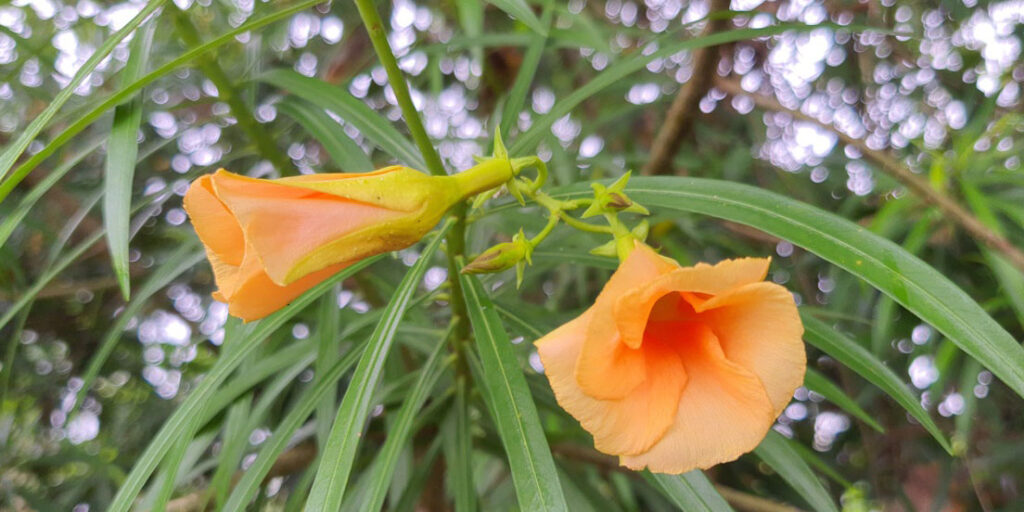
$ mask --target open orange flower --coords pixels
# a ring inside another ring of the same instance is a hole
[[[746,258],[685,268],[655,253],[649,246],[639,243],[609,280],[591,308],[535,343],[558,402],[592,434],[597,450],[619,456],[621,465],[664,473],[680,473],[736,459],[757,446],[803,380],[807,360],[801,338],[804,331],[791,293],[777,284],[764,281],[770,260]]]
[[[408,247],[424,236],[452,205],[468,196],[500,185],[511,177],[511,170],[506,163],[498,162],[480,166],[452,176],[429,176],[408,168],[396,166],[362,174],[314,174],[267,180],[251,178],[221,170],[194,180],[185,196],[184,204],[213,268],[218,291],[213,294],[216,299],[228,303],[230,314],[249,321],[264,317],[282,307],[305,291],[343,268],[369,256]]]

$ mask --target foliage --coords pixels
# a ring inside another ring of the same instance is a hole
[[[1024,235],[1022,7],[1020,1],[919,3],[818,1],[738,2],[663,0],[339,1],[141,1],[118,3],[48,0],[0,7],[0,509],[23,510],[313,510],[783,510],[1013,510],[1024,492],[1020,464],[1024,378]],[[770,279],[791,289],[801,306],[811,372],[761,447],[738,461],[678,476],[630,472],[594,449],[590,437],[555,402],[532,342],[589,306],[617,262],[607,236],[544,219],[594,190],[606,205],[627,196],[650,210],[649,222],[635,231],[681,264],[774,254]],[[243,325],[211,298],[212,274],[180,203],[190,180],[221,167],[260,178],[319,172],[361,172],[397,163],[435,174],[454,173],[503,148],[494,133],[554,185],[539,195],[525,183],[457,208],[420,245],[351,266],[268,318]],[[482,252],[478,267],[502,272],[474,276],[458,272]],[[652,168],[650,154],[670,155],[663,168]]]

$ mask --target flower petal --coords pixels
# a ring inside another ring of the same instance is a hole
[[[774,417],[778,416],[789,403],[796,388],[802,385],[806,366],[806,351],[802,340],[803,328],[792,294],[783,287],[773,283],[761,282],[744,285],[709,299],[695,308],[718,336],[726,359],[752,372],[760,378],[773,405]]]
[[[583,345],[576,367],[576,377],[580,386],[591,397],[610,400],[623,398],[643,382],[645,375],[645,364],[643,354],[634,348],[623,345],[612,315],[612,308],[617,298],[637,286],[637,283],[649,281],[678,268],[677,264],[660,256],[646,244],[638,243],[632,252],[613,274],[591,308],[594,313],[590,333]]]
[[[239,176],[222,170],[213,175],[213,184],[218,197],[231,210],[244,232],[246,241],[258,256],[269,278],[279,285],[284,285],[311,271],[316,271],[337,263],[359,259],[349,251],[316,252],[341,238],[372,225],[385,224],[400,217],[402,213],[303,188]],[[303,263],[303,272],[296,276],[295,267]],[[310,256],[315,256],[315,261],[310,261]]]
[[[709,328],[700,324],[692,324],[691,339],[678,345],[688,379],[682,394],[673,424],[659,441],[643,454],[620,456],[620,463],[636,471],[645,467],[654,472],[679,474],[696,468],[706,468],[718,463],[730,461],[755,448],[763,438],[773,422],[772,405],[759,379],[752,373],[726,359],[717,338]]]
[[[704,294],[717,294],[740,285],[762,281],[766,275],[770,262],[769,258],[744,258],[724,260],[714,265],[700,263],[695,266],[683,268],[675,265],[671,272],[664,272],[656,278],[636,279],[615,296],[619,297],[613,307],[613,315],[623,343],[632,348],[640,347],[651,310],[659,299],[672,292],[690,292]]]
[[[547,376],[559,404],[581,423],[584,428],[593,435],[596,449],[615,455],[641,453],[649,448],[663,436],[676,416],[676,409],[686,381],[686,373],[675,350],[646,350],[647,378],[622,400],[602,400],[591,397],[580,388],[574,375],[575,363],[581,352],[593,314],[589,311],[536,341],[536,345]],[[617,375],[606,375],[607,380],[615,380]]]
[[[216,196],[210,175],[203,175],[191,184],[183,200],[183,205],[194,226],[198,236],[207,249],[209,254],[215,254],[223,263],[236,266],[241,265],[244,256],[245,244],[242,231],[237,221],[228,209]]]
[[[218,278],[218,285],[222,286],[219,292],[223,300],[228,303],[229,313],[247,322],[262,318],[285,306],[307,290],[347,266],[347,263],[333,265],[309,274],[286,286],[281,286],[273,282],[262,268],[257,258],[248,256],[246,260],[223,285]],[[224,284],[232,288],[223,288]],[[215,263],[215,277],[217,267]]]

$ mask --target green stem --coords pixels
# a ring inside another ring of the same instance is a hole
[[[488,159],[480,164],[451,176],[458,185],[462,199],[468,198],[472,196],[498,187],[513,178],[513,170],[507,160],[497,159]]]
[[[549,220],[543,229],[534,237],[528,242],[533,249],[550,234],[557,225],[561,211],[551,211],[550,213]]]
[[[372,0],[355,0],[356,6],[380,61],[384,68],[407,125],[432,175],[442,175],[446,174],[440,157],[425,130],[417,110],[413,102],[404,76],[390,47],[384,25]]]
[[[635,247],[635,238],[627,227],[618,219],[616,214],[604,214],[605,217],[608,222],[610,230],[614,237],[616,244],[616,249],[619,260],[624,261]]]
[[[608,234],[613,234],[613,230],[609,227],[596,225],[584,222],[573,217],[565,212],[559,212],[559,217],[568,225],[578,230],[586,232]]]
[[[383,23],[372,0],[355,0],[356,5],[376,53],[387,74],[389,83],[393,90],[406,123],[426,163],[430,173],[437,176],[447,175],[440,157],[425,130],[416,108],[412,101],[405,78],[390,47]],[[465,253],[465,222],[467,207],[463,200],[452,208],[451,212],[456,221],[447,237],[448,274],[451,287],[450,303],[452,314],[453,329],[451,338],[457,359],[456,366],[456,374],[470,379],[469,368],[464,353],[470,338],[470,328],[468,312],[459,277],[460,269],[456,259]]]

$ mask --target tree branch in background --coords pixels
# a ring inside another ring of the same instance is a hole
[[[682,142],[692,131],[693,123],[699,115],[699,102],[707,93],[713,84],[717,69],[719,48],[714,46],[693,50],[693,70],[690,80],[681,86],[652,145],[650,156],[642,171],[644,175],[675,174],[672,162]],[[708,21],[703,32],[703,36],[722,31],[728,27],[729,19],[712,19]],[[710,13],[729,10],[729,0],[711,0]]]
[[[863,140],[852,137],[830,124],[799,111],[786,107],[773,98],[764,94],[746,92],[736,80],[716,78],[714,85],[731,96],[743,95],[751,98],[756,106],[764,110],[788,114],[796,120],[812,123],[834,133],[842,143],[854,147],[868,160],[872,162],[882,171],[906,187],[909,191],[927,204],[934,206],[947,218],[957,225],[978,242],[1000,253],[1018,269],[1024,273],[1024,251],[1012,244],[1009,240],[990,229],[953,199],[937,190],[897,159],[885,152],[872,149]]]

